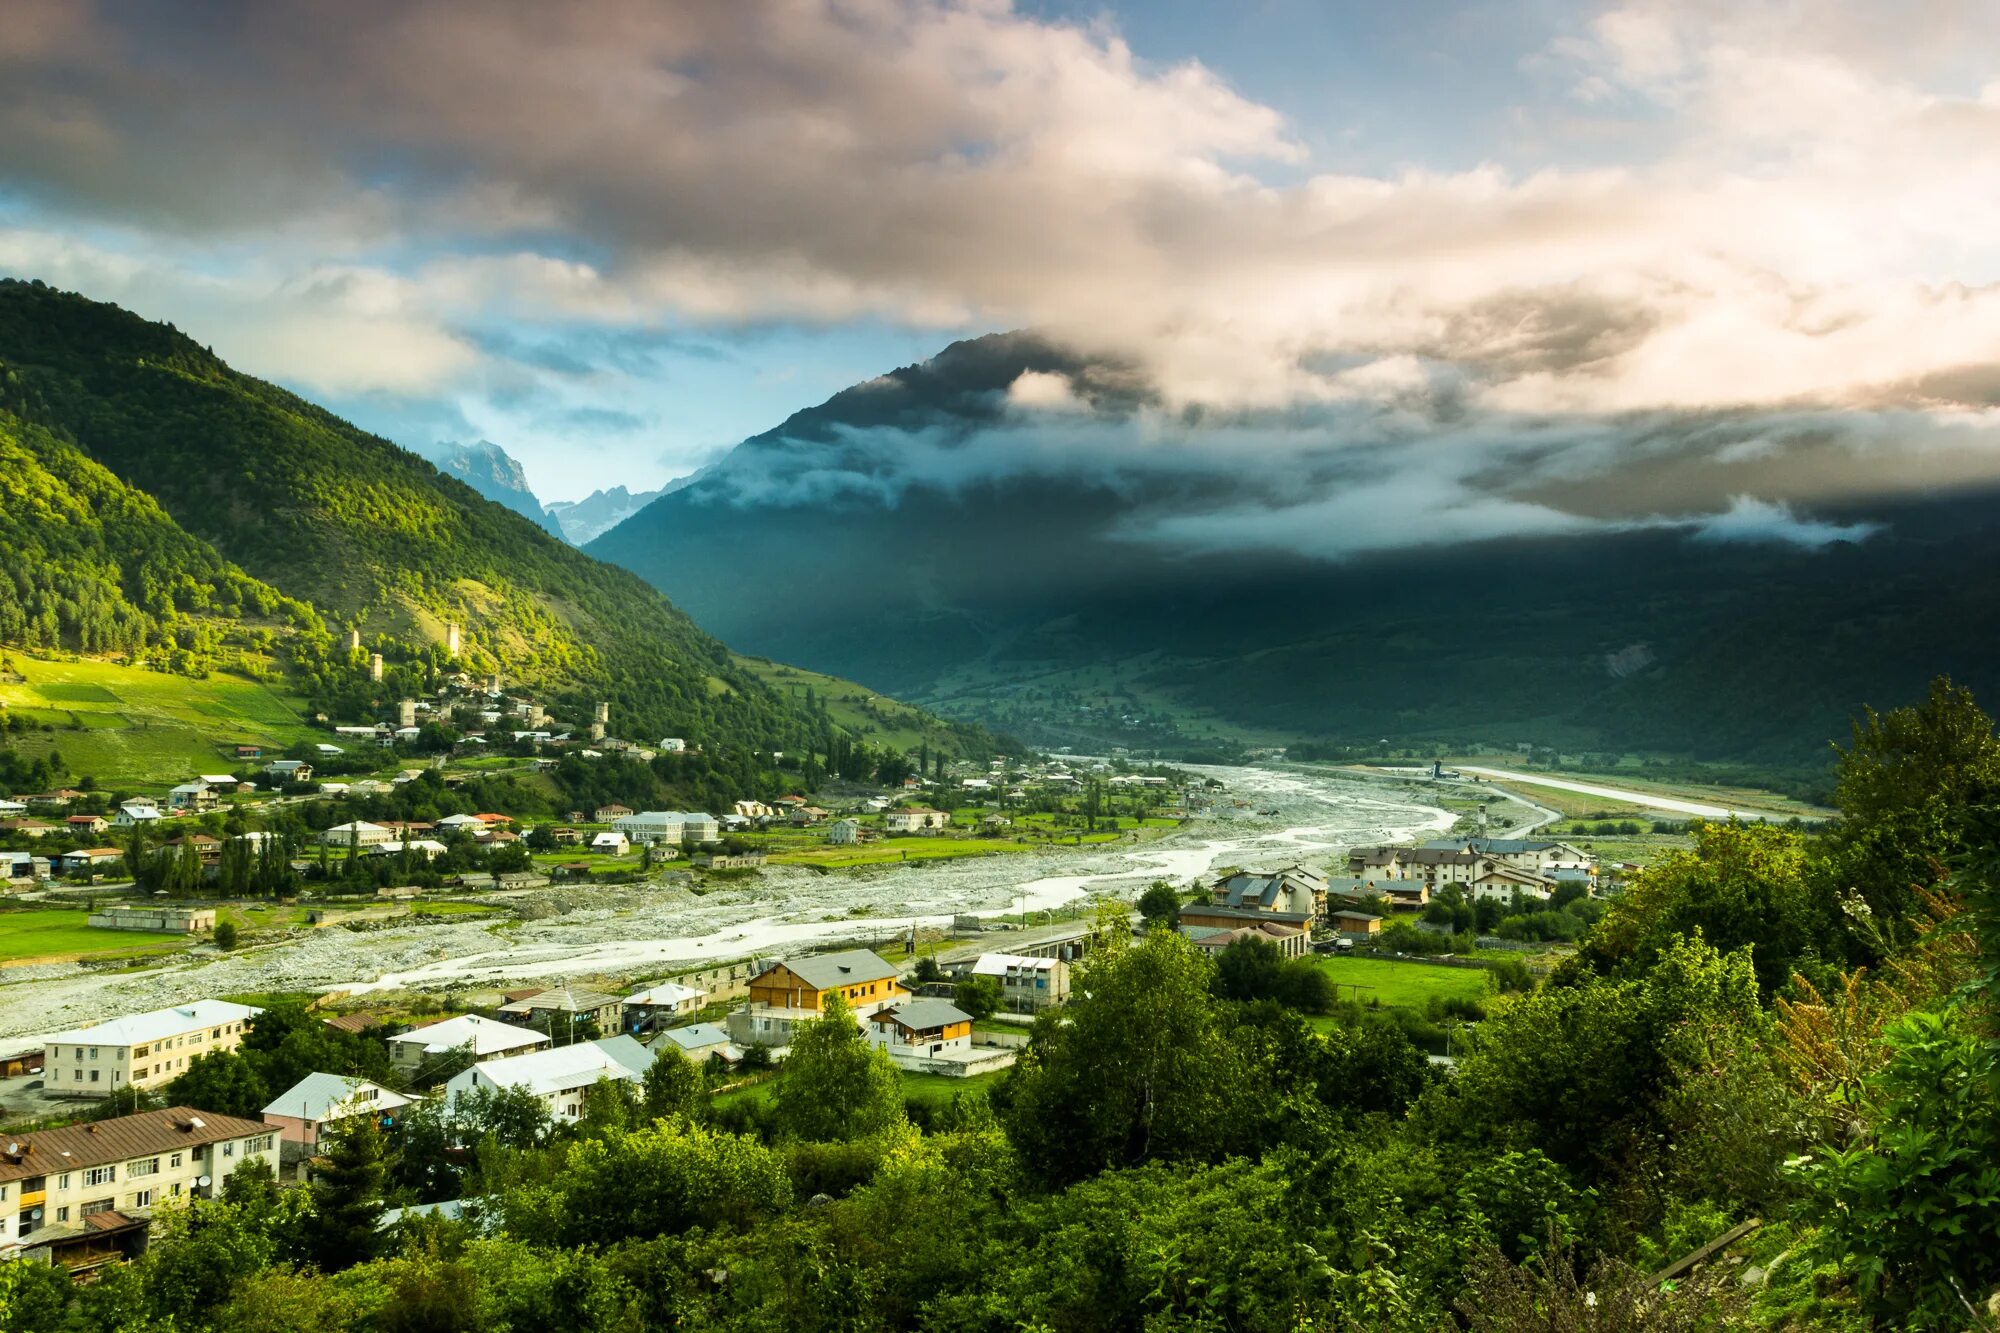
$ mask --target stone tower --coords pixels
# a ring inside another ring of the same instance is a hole
[[[595,706],[595,712],[594,719],[596,723],[608,726],[610,704],[606,701],[600,701]]]
[[[350,652],[359,649],[361,638],[358,628],[348,630],[348,648]]]
[[[595,741],[600,741],[604,739],[606,732],[605,724],[601,721],[593,721],[590,726],[590,740]]]
[[[416,702],[412,699],[402,699],[398,705],[398,727],[407,727],[414,726],[416,722]]]
[[[447,655],[455,658],[459,655],[461,648],[461,636],[459,624],[452,622],[447,625],[446,638]]]
[[[370,659],[370,677],[372,681],[379,682],[383,679],[384,663],[382,653],[373,653]]]

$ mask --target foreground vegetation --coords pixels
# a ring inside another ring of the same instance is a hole
[[[1958,1329],[1985,1327],[2000,1265],[2000,738],[1967,696],[1941,685],[1922,706],[1867,720],[1838,765],[1839,820],[1824,832],[1709,824],[1639,877],[1546,979],[1471,1002],[1453,1074],[1430,1065],[1402,1022],[1337,1001],[1314,1031],[1330,970],[1244,945],[1213,961],[1164,927],[1133,943],[1108,927],[1066,1010],[1041,1018],[1017,1068],[968,1096],[915,1096],[839,1011],[800,1032],[787,1065],[753,1094],[710,1101],[700,1071],[671,1055],[639,1087],[600,1084],[580,1125],[559,1128],[518,1106],[478,1105],[455,1128],[429,1108],[407,1116],[386,1143],[367,1128],[336,1144],[311,1190],[279,1194],[247,1181],[219,1202],[163,1207],[151,1253],[85,1289],[27,1265],[0,1268],[6,1329],[368,1330],[633,1329],[1215,1330]],[[478,1199],[485,1222],[374,1226],[384,1200]],[[1737,1258],[1663,1282],[1648,1275],[1744,1223]],[[293,1071],[287,1042],[256,1033],[245,1066],[268,1082]]]

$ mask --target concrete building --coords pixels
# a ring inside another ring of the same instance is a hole
[[[525,1089],[540,1100],[554,1120],[571,1124],[580,1117],[585,1092],[602,1078],[639,1084],[655,1057],[644,1046],[629,1036],[621,1035],[474,1064],[450,1080],[443,1091],[448,1105],[479,1090]]]
[[[546,1035],[495,1019],[474,1015],[463,1015],[390,1037],[386,1040],[393,1064],[406,1071],[417,1072],[437,1065],[443,1056],[461,1051],[481,1060],[549,1045],[550,1040]]]
[[[667,1021],[699,1011],[705,1005],[707,993],[701,989],[665,982],[626,996],[622,1002],[621,1028],[628,1032],[650,1031]]]
[[[941,830],[949,826],[950,818],[945,812],[923,807],[900,807],[884,812],[884,829],[890,833],[917,833]]]
[[[411,1104],[411,1099],[368,1080],[320,1072],[308,1075],[262,1108],[263,1120],[278,1131],[282,1164],[291,1165],[318,1152],[322,1128],[360,1115],[376,1115],[386,1124],[396,1111]]]
[[[174,932],[189,934],[210,932],[215,928],[217,917],[215,909],[162,905],[104,907],[91,913],[87,925],[96,928],[118,930]]]
[[[319,835],[318,841],[331,847],[342,848],[353,846],[364,848],[379,846],[395,839],[397,832],[385,826],[358,820],[331,827]]]
[[[720,841],[720,825],[714,816],[697,812],[649,811],[617,817],[613,822],[613,829],[622,834],[633,844],[664,842],[678,844],[690,839],[699,843]]]
[[[1003,1007],[1015,1013],[1032,1013],[1065,1002],[1069,996],[1069,964],[1061,959],[989,952],[980,956],[970,969],[973,976],[992,976],[1000,986]]]
[[[276,1134],[261,1122],[176,1107],[61,1128],[0,1136],[0,1257],[47,1257],[64,1263],[74,1276],[99,1262],[127,1257],[142,1245],[150,1209],[168,1198],[215,1196],[231,1172],[258,1159],[275,1168]],[[131,1248],[114,1242],[120,1234],[131,1237]],[[95,1239],[102,1253],[89,1253]]]
[[[648,1045],[657,1053],[663,1053],[670,1048],[696,1063],[705,1063],[712,1055],[719,1055],[731,1065],[741,1059],[743,1052],[724,1027],[713,1023],[699,1023],[662,1032]]]
[[[139,1014],[57,1034],[48,1040],[44,1057],[46,1091],[55,1096],[102,1098],[130,1088],[147,1089],[164,1084],[184,1072],[193,1058],[212,1051],[237,1049],[249,1022],[261,1009],[219,1000],[200,1000],[191,1004]]]

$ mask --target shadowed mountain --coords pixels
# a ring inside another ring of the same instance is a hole
[[[1863,699],[1914,698],[1933,674],[1949,671],[1989,694],[1999,687],[2000,591],[1980,576],[2000,554],[1993,502],[1981,495],[1819,508],[1834,537],[1818,543],[1708,538],[1687,526],[1604,524],[1599,532],[1357,552],[1333,561],[1267,539],[1233,550],[1164,538],[1156,516],[1232,512],[1266,485],[1247,468],[1113,458],[1074,422],[1120,420],[1149,397],[1129,368],[1089,360],[1032,336],[1009,334],[955,344],[932,360],[854,387],[746,442],[688,486],[651,504],[588,548],[641,574],[742,649],[823,669],[1048,743],[1098,744],[1162,728],[1276,739],[1516,742],[1653,750],[1779,766],[1814,765]]]
[[[503,505],[557,536],[566,535],[556,519],[546,509],[530,487],[521,464],[503,449],[488,440],[470,444],[441,442],[429,448],[416,451],[434,463],[440,471],[463,482],[485,498]]]

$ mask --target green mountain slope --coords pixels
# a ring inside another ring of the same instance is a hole
[[[452,667],[500,673],[538,689],[560,708],[610,700],[615,733],[640,738],[667,734],[753,746],[809,746],[828,724],[737,665],[725,647],[635,575],[593,559],[388,441],[368,434],[295,395],[235,371],[173,328],[37,283],[0,280],[0,407],[39,441],[69,445],[66,467],[94,464],[93,484],[124,483],[99,502],[88,489],[38,482],[39,489],[67,489],[79,532],[104,523],[103,507],[144,509],[128,492],[150,496],[165,527],[213,548],[206,556],[183,543],[172,573],[185,597],[207,583],[227,590],[267,586],[316,606],[332,631],[305,617],[287,650],[301,688],[317,702],[351,688],[360,658],[335,649],[333,633],[351,626],[403,668],[402,680],[427,682],[447,666],[446,626],[462,626],[463,646]],[[151,634],[117,607],[147,607],[146,571],[85,536],[83,552],[58,558],[16,529],[5,534],[9,564],[37,569],[36,582],[86,577],[121,590],[91,594],[90,633],[56,631],[67,645],[124,648]],[[24,643],[31,614],[46,633],[48,596],[15,590]]]

